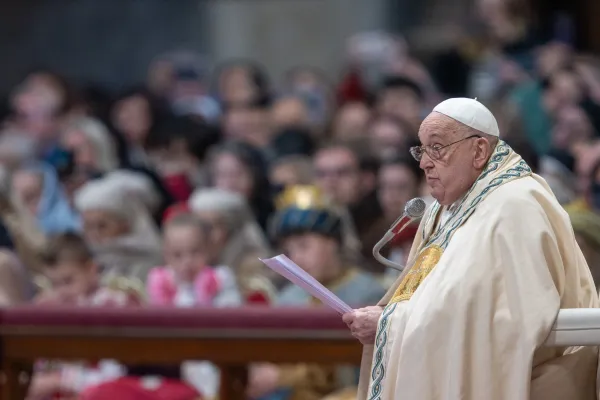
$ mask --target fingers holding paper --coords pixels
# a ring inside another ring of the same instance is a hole
[[[369,306],[352,311],[343,315],[343,320],[349,327],[353,336],[363,344],[374,344],[378,322],[383,310],[383,308],[379,306]]]

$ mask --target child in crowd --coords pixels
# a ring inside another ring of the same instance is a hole
[[[157,267],[150,271],[147,282],[147,291],[150,303],[156,305],[169,305],[179,307],[210,306],[218,307],[239,306],[243,301],[233,272],[228,266],[208,266],[209,227],[192,214],[180,213],[167,220],[163,228],[164,256],[167,266]],[[192,385],[203,394],[204,398],[213,398],[217,395],[219,384],[219,370],[210,362],[187,362],[182,365],[181,371],[183,380]]]
[[[115,281],[112,287],[101,286],[98,269],[91,252],[82,237],[73,233],[66,233],[50,238],[48,247],[42,257],[46,282],[46,286],[34,301],[39,305],[48,305],[110,306],[119,307],[142,304],[142,292],[123,281]],[[40,362],[37,366],[27,400],[43,400],[51,398],[67,399],[74,398],[87,387],[114,379],[124,374],[124,368],[110,360],[103,360],[95,365],[87,365],[80,363],[64,363]]]
[[[208,265],[208,227],[191,214],[183,213],[174,216],[166,222],[163,235],[164,245],[164,256],[167,266],[157,267],[150,271],[147,283],[147,291],[150,303],[156,305],[173,305],[178,307],[205,306],[238,306],[242,302],[234,274],[228,266],[218,266],[214,267]]]

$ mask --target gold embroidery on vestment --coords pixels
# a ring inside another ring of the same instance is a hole
[[[389,303],[394,303],[409,300],[422,282],[439,262],[443,252],[442,248],[436,245],[431,245],[420,252],[414,263],[410,268],[409,272],[405,275]]]

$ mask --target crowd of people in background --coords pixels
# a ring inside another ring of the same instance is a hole
[[[359,33],[348,40],[346,69],[334,80],[310,65],[293,68],[276,84],[256,60],[231,60],[209,72],[201,58],[190,52],[175,52],[157,58],[150,66],[146,82],[113,98],[98,88],[77,87],[56,72],[41,69],[29,73],[7,98],[0,136],[0,303],[6,305],[31,302],[41,307],[62,304],[109,306],[233,307],[242,305],[279,306],[318,306],[317,301],[267,270],[257,258],[283,253],[352,305],[374,305],[399,273],[374,262],[371,249],[414,196],[430,199],[418,162],[410,156],[409,147],[419,143],[417,133],[421,120],[439,100],[452,96],[475,97],[492,109],[500,125],[501,138],[526,159],[533,170],[545,178],[568,213],[597,284],[600,273],[600,59],[576,52],[567,42],[540,37],[526,15],[506,2],[479,1],[480,6],[487,35],[461,37],[456,47],[425,63],[415,58],[402,37],[381,32]],[[110,393],[149,392],[143,377],[160,375],[162,384],[150,391],[158,399],[216,398],[218,390],[218,369],[208,362],[192,361],[176,368],[123,366],[108,360],[92,365],[39,361],[28,399],[71,398],[95,399]],[[356,370],[340,377],[337,369],[303,365],[283,366],[262,364],[251,367],[248,394],[253,399],[319,399],[356,383]],[[417,227],[411,226],[384,250],[386,257],[403,265]]]

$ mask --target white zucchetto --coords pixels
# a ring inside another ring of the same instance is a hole
[[[497,137],[500,136],[499,128],[496,120],[490,110],[481,103],[475,99],[465,98],[452,98],[442,102],[435,107],[432,111],[440,113],[449,117],[480,132]]]

